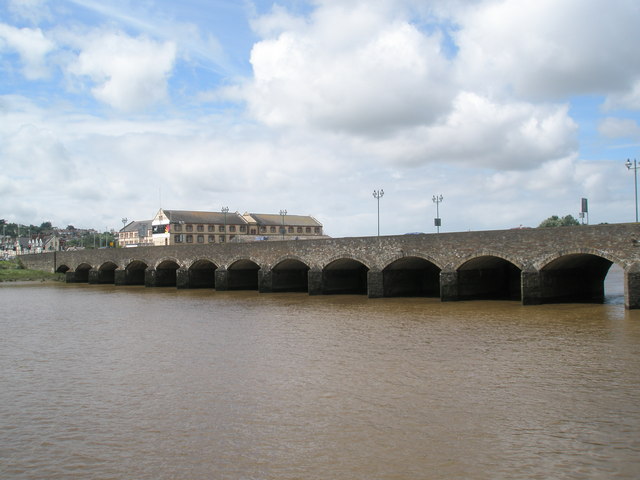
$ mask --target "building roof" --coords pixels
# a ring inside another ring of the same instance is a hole
[[[138,232],[141,226],[146,225],[149,230],[152,224],[152,220],[144,220],[142,221],[133,221],[128,224],[120,230],[118,231],[123,233],[126,232]]]
[[[247,223],[243,217],[237,213],[233,212],[226,213],[226,221],[224,212],[181,211],[183,210],[163,210],[163,211],[171,223],[210,224],[225,224],[225,220],[227,225],[242,225]]]
[[[30,238],[28,237],[18,237],[16,241],[17,244],[24,248],[28,247],[30,240]]]
[[[284,224],[288,226],[322,227],[322,224],[313,217],[312,216],[292,215],[288,214],[284,216]],[[259,226],[274,226],[283,224],[283,217],[278,214],[260,214],[250,213],[249,215],[254,219]]]

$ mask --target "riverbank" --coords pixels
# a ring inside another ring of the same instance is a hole
[[[18,259],[11,259],[13,260],[0,261],[0,282],[29,281],[64,281],[64,274],[58,273],[53,273],[37,270],[25,269]]]

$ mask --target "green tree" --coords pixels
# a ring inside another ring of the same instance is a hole
[[[580,222],[571,215],[567,215],[563,217],[558,217],[557,215],[553,215],[540,223],[539,228],[550,227],[571,226],[576,225],[580,225]]]

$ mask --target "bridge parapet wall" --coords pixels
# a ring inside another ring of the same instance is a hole
[[[182,245],[55,252],[21,257],[26,267],[54,271],[64,264],[72,271],[84,262],[96,269],[108,262],[114,262],[120,270],[137,259],[153,269],[164,260],[175,260],[181,268],[189,268],[196,260],[207,259],[219,267],[228,268],[238,259],[252,259],[262,268],[269,269],[282,259],[295,258],[305,263],[312,269],[321,269],[335,259],[349,258],[362,262],[370,270],[381,270],[397,259],[408,256],[425,258],[443,270],[454,270],[466,261],[479,256],[492,255],[502,257],[522,269],[530,268],[539,269],[555,258],[570,253],[589,253],[609,259],[626,269],[640,260],[640,224],[615,224],[606,225],[428,234],[375,237],[361,237],[308,240],[266,241],[250,243],[203,245]]]
[[[32,254],[27,254],[18,257],[20,261],[26,268],[48,272],[55,272],[56,257],[63,252],[46,252],[48,253]]]

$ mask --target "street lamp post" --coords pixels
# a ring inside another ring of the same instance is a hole
[[[121,220],[123,224],[123,231],[128,220],[126,217],[121,218]],[[118,236],[119,242],[118,242],[120,245],[120,240],[121,238],[119,234]],[[124,232],[122,234],[122,238],[124,238],[125,235]],[[124,240],[122,242],[122,244],[124,244]]]
[[[434,220],[434,224],[437,228],[437,233],[439,233],[439,229],[441,225],[441,220],[439,216],[439,203],[443,202],[443,197],[440,193],[440,195],[434,195],[432,199],[433,201],[436,205],[437,212],[436,217]]]
[[[228,206],[226,207],[222,207],[221,210],[223,212],[224,216],[224,236],[226,242],[227,229],[226,231],[227,223],[227,214],[229,210]]]
[[[637,177],[637,173],[638,167],[636,159],[633,159],[633,164],[629,158],[625,163],[626,167],[630,170],[633,169],[634,171],[635,198],[635,218],[636,224],[638,221],[638,192]]]
[[[380,198],[384,197],[384,193],[383,189],[379,189],[381,190],[374,190],[373,192],[373,196],[377,201],[377,235],[379,238],[380,234]]]
[[[285,208],[284,210],[280,210],[280,214],[282,218],[282,226],[281,228],[282,238],[284,241],[285,235],[285,217],[287,213],[287,211]]]

